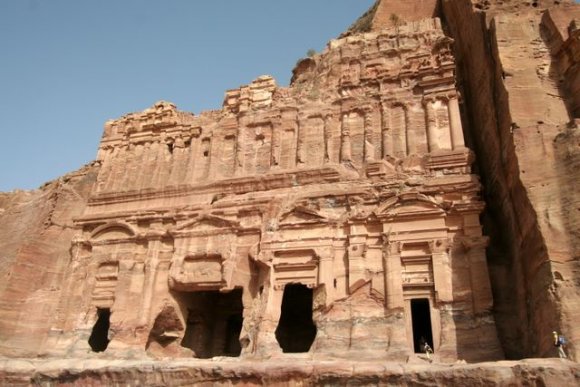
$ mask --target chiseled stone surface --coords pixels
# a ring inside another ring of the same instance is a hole
[[[580,8],[569,2],[548,2],[419,0],[405,2],[382,0],[322,52],[297,62],[290,87],[279,87],[271,76],[261,76],[248,85],[226,92],[222,109],[194,115],[162,100],[146,110],[107,122],[95,162],[36,191],[0,194],[0,311],[0,353],[9,357],[85,358],[93,366],[97,358],[139,359],[134,362],[103,364],[106,370],[81,369],[68,381],[87,383],[96,378],[116,383],[126,370],[146,368],[139,381],[170,380],[176,371],[163,362],[149,364],[147,358],[215,358],[182,364],[203,383],[208,369],[241,366],[247,374],[214,374],[216,383],[231,378],[257,385],[255,360],[274,359],[264,366],[281,378],[275,382],[295,383],[295,372],[310,383],[333,379],[326,372],[305,375],[299,369],[323,368],[339,379],[352,377],[353,367],[336,359],[368,360],[361,377],[402,384],[463,380],[505,384],[537,381],[548,366],[550,382],[565,384],[578,378],[573,363],[557,361],[489,364],[484,366],[427,366],[418,351],[422,337],[433,347],[435,363],[555,356],[550,331],[562,330],[572,343],[566,350],[576,359],[578,304],[578,173],[579,39],[575,23]],[[50,372],[56,381],[65,382],[53,363],[16,364],[8,361],[0,370],[2,380],[29,382],[35,372]],[[387,376],[377,361],[419,362],[411,376]],[[472,168],[475,158],[484,186]]]
[[[233,355],[267,357],[283,352],[309,352],[315,356],[404,359],[416,351],[421,335],[426,337],[441,360],[498,360],[502,355],[491,313],[492,297],[485,259],[486,238],[482,234],[478,218],[483,208],[477,176],[471,173],[472,152],[465,147],[451,51],[452,40],[444,35],[439,20],[429,18],[377,32],[349,36],[330,42],[326,51],[298,63],[290,88],[279,88],[270,76],[261,76],[249,85],[226,92],[223,109],[195,115],[180,111],[169,102],[158,102],[151,108],[107,123],[99,150],[100,170],[86,209],[76,220],[71,262],[62,290],[61,302],[44,349],[46,354],[87,353],[99,309],[111,311],[108,352],[123,356],[144,350],[152,356],[197,356]],[[284,317],[285,288],[294,286],[297,291],[288,295],[288,318]],[[423,313],[412,309],[413,299],[425,300]],[[306,304],[307,323],[294,311]],[[428,328],[413,328],[412,320],[425,320]]]

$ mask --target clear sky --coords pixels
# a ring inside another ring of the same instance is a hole
[[[336,37],[372,5],[375,0],[204,0],[0,0],[0,191],[35,188],[48,181],[78,168],[94,159],[105,121],[131,112],[143,110],[159,100],[173,101],[181,110],[197,112],[221,107],[225,90],[245,85],[262,74],[274,75],[279,85],[288,85],[294,63],[311,48],[321,52],[329,40]]]

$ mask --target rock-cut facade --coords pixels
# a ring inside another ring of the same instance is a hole
[[[478,219],[484,207],[478,176],[472,172],[473,152],[465,146],[451,39],[444,34],[439,19],[426,19],[394,28],[348,36],[330,42],[324,52],[299,61],[290,87],[278,87],[273,78],[263,75],[247,86],[227,92],[222,109],[197,115],[178,110],[173,104],[161,101],[143,112],[130,114],[106,123],[97,159],[101,166],[86,208],[74,222],[76,233],[71,245],[71,262],[58,316],[50,338],[52,351],[107,351],[120,353],[144,350],[155,356],[270,356],[276,353],[308,352],[321,356],[402,356],[421,351],[427,341],[441,359],[489,360],[502,357],[491,308],[492,297],[485,255],[487,240]]]
[[[580,8],[571,4],[529,4],[459,0],[398,2],[383,0],[319,53],[298,61],[289,87],[279,87],[271,76],[263,76],[240,88],[226,91],[222,109],[193,114],[165,101],[106,123],[95,163],[34,193],[0,196],[0,220],[17,231],[9,238],[0,233],[2,257],[0,292],[0,352],[8,356],[90,357],[99,352],[112,357],[269,359],[303,352],[313,359],[379,359],[402,361],[424,354],[427,343],[436,360],[446,362],[551,356],[551,331],[565,329],[572,344],[579,331],[572,323],[577,315],[577,237],[576,194],[578,99],[578,30],[570,20]],[[551,184],[559,189],[540,188]]]

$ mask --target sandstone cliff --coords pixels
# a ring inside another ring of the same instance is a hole
[[[578,101],[578,39],[573,20],[578,18],[580,7],[569,2],[481,2],[474,5],[467,1],[442,1],[443,11],[450,33],[456,40],[456,50],[461,88],[465,97],[465,115],[471,129],[468,136],[478,156],[479,170],[483,179],[488,209],[484,215],[484,225],[493,241],[487,253],[494,290],[496,319],[507,356],[512,358],[550,355],[553,351],[549,332],[561,329],[576,343],[580,333],[577,327],[579,292],[577,285],[579,248],[578,197]],[[569,349],[578,356],[573,343]]]
[[[289,87],[279,87],[269,75],[226,93],[222,109],[195,115],[162,100],[148,109],[107,122],[95,163],[34,191],[0,194],[0,310],[0,353],[8,357],[25,356],[132,358],[191,357],[201,358],[290,359],[296,351],[311,359],[423,361],[422,342],[431,345],[437,362],[500,360],[555,356],[550,332],[562,330],[571,342],[567,349],[572,360],[579,358],[580,329],[574,323],[579,317],[579,175],[580,53],[579,6],[570,1],[380,0],[322,53],[298,61]],[[486,374],[490,382],[511,384],[511,371],[520,382],[537,381],[538,369],[522,363],[509,368],[434,370],[429,384],[469,375],[465,381]],[[359,377],[410,384],[417,381],[373,372]],[[568,364],[554,365],[555,383],[569,383]],[[7,362],[4,378],[33,377],[30,369],[13,370]],[[118,380],[117,375],[99,371],[100,377]],[[258,379],[248,373],[246,382],[260,384]],[[328,380],[314,372],[309,381]],[[245,377],[219,375],[216,380]]]
[[[74,234],[73,218],[80,215],[86,206],[87,200],[98,171],[98,165],[90,165],[47,184],[35,191],[17,191],[0,194],[0,264],[0,343],[0,351],[7,356],[36,356],[43,346],[50,329],[48,322],[56,311],[64,276],[70,263],[70,242]]]

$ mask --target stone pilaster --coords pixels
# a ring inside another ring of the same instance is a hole
[[[373,119],[373,110],[369,108],[364,110],[364,160],[367,162],[375,160],[375,147],[373,141],[373,128],[374,124]]]
[[[428,243],[432,254],[432,260],[434,280],[434,285],[436,293],[437,302],[449,302],[453,301],[452,288],[451,284],[452,282],[452,271],[448,251],[449,247],[449,243],[447,239],[438,239]]]
[[[466,257],[469,261],[471,285],[472,286],[473,304],[474,313],[477,314],[490,311],[493,305],[493,300],[490,281],[485,252],[486,247],[489,243],[489,237],[482,236],[480,237],[465,237],[460,240],[466,252]]]
[[[382,157],[384,158],[387,156],[393,156],[394,152],[393,140],[392,135],[392,129],[390,119],[390,110],[388,105],[385,101],[381,105],[381,126],[382,148]]]
[[[402,281],[401,252],[401,242],[389,242],[388,237],[383,234],[383,238],[385,241],[383,247],[383,256],[385,271],[386,305],[387,309],[403,308],[404,306]]]
[[[440,149],[437,139],[437,122],[436,111],[434,105],[435,102],[433,98],[426,98],[424,101],[426,111],[426,115],[428,138],[428,147],[430,152]]]
[[[349,124],[349,117],[346,113],[342,115],[341,145],[341,162],[347,162],[352,160],[351,151],[350,131]]]
[[[464,138],[460,112],[458,99],[457,96],[451,96],[448,102],[449,116],[450,125],[451,129],[451,136],[453,148],[454,150],[461,149],[465,148]]]
[[[365,274],[365,268],[364,257],[366,250],[366,235],[349,236],[348,258],[349,266],[349,289],[352,289],[357,283],[366,279]]]

